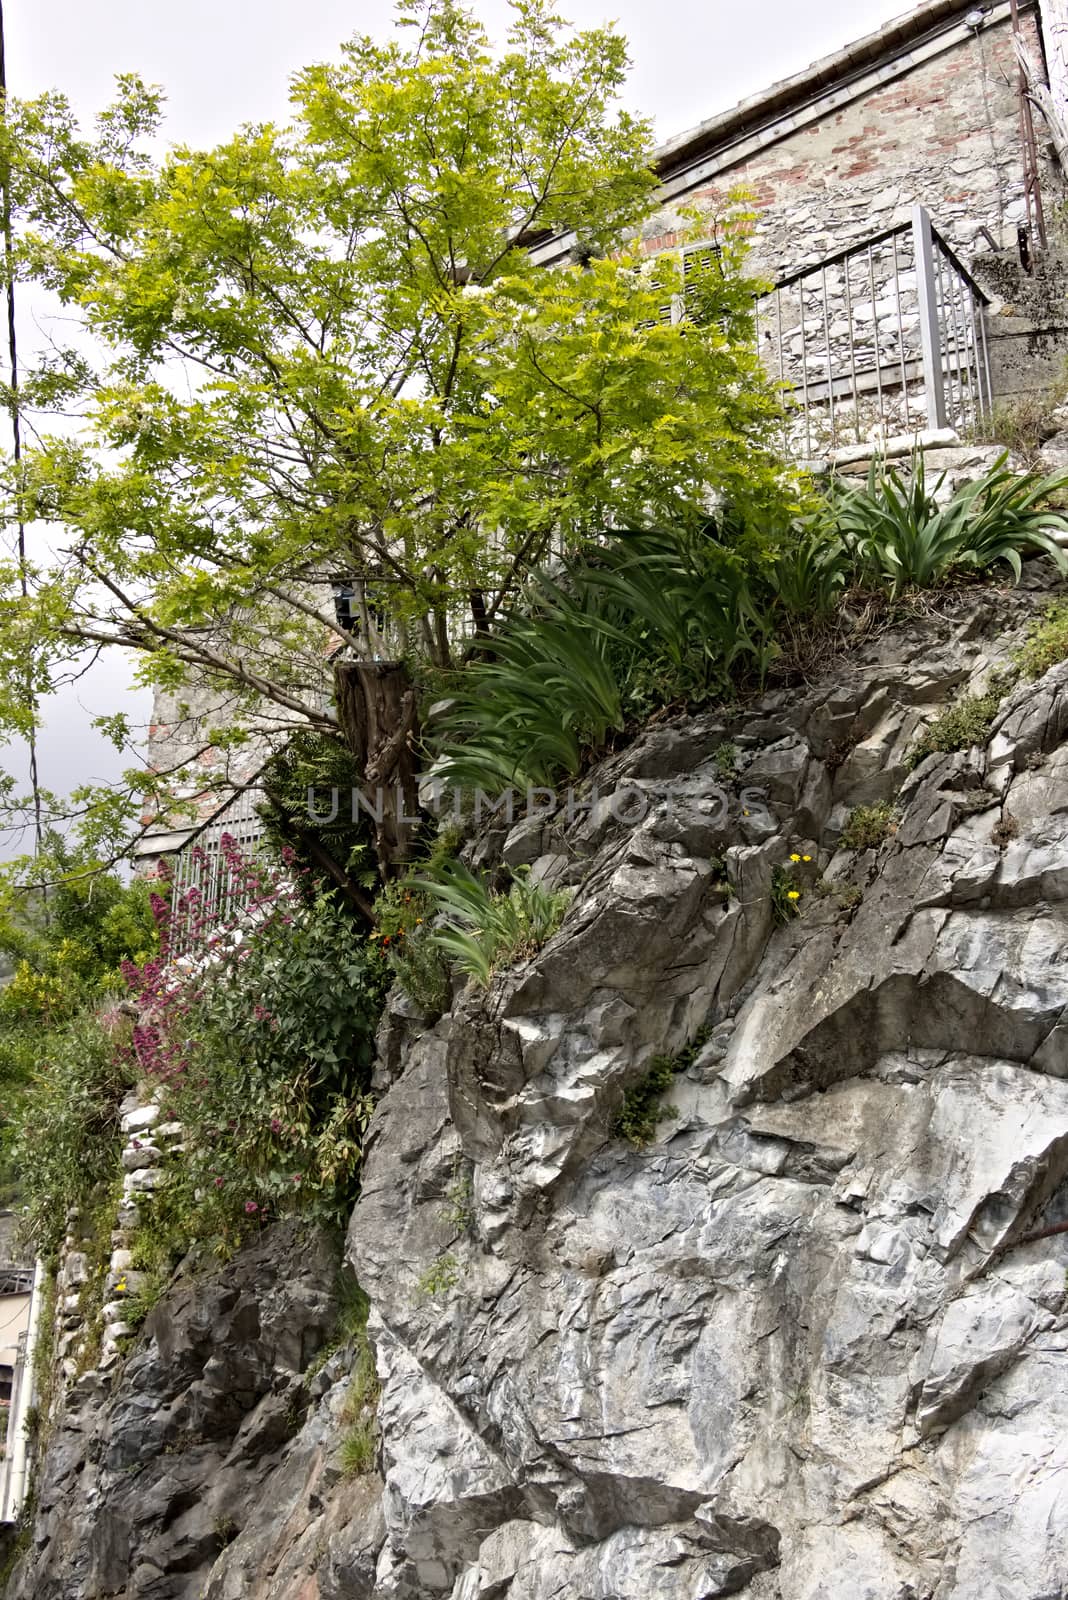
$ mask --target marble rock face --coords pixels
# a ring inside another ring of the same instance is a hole
[[[344,1351],[316,1372],[310,1357],[329,1336],[334,1265],[282,1229],[199,1287],[178,1280],[124,1365],[76,1385],[47,1452],[31,1545],[8,1590],[9,1600],[89,1600],[90,1596],[275,1600],[778,1600],[1042,1600],[1068,1593],[1068,1233],[1027,1240],[1068,1216],[1068,665],[1008,693],[981,746],[909,764],[921,728],[1008,659],[1040,600],[1031,585],[1010,593],[983,591],[867,643],[808,688],[779,690],[741,709],[657,727],[591,775],[601,798],[572,819],[522,821],[479,842],[480,861],[520,863],[575,892],[560,932],[535,956],[429,1019],[396,994],[381,1027],[375,1116],[345,1252],[371,1302],[369,1328],[380,1380],[375,1468],[353,1478],[341,1470],[348,1368]],[[633,1149],[615,1127],[629,1089],[693,1040],[648,1144]],[[862,852],[841,846],[854,807],[893,804],[883,839]],[[602,801],[622,785],[644,797],[631,826]],[[783,872],[799,890],[796,917],[776,915]]]

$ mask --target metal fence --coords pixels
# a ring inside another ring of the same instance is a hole
[[[170,859],[172,895],[169,952],[171,958],[189,953],[199,942],[204,930],[229,925],[257,896],[258,890],[225,847],[222,840],[229,839],[245,859],[254,851],[264,831],[257,809],[264,797],[258,789],[248,789],[238,796],[224,813],[196,833]]]
[[[787,454],[809,458],[843,446],[936,428],[968,429],[978,423],[991,405],[990,371],[984,317],[987,297],[931,222],[925,207],[915,206],[909,222],[888,228],[830,257],[785,276],[757,305],[757,340],[766,367],[786,386],[783,446]]]

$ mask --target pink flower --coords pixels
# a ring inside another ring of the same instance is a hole
[[[221,1176],[217,1176],[214,1180],[214,1186],[218,1188],[223,1186],[224,1180]]]
[[[277,1134],[281,1132],[283,1126],[279,1118],[271,1118],[270,1127],[272,1133]]]
[[[246,1214],[255,1214],[259,1209],[259,1205],[254,1201],[250,1200],[246,1202],[244,1207]]]
[[[302,1175],[299,1173],[294,1173],[291,1178],[291,1182],[296,1183],[300,1183]]]

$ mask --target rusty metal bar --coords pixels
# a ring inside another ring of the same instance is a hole
[[[1033,114],[1029,96],[1026,74],[1021,63],[1017,66],[1017,90],[1025,201],[1029,233],[1037,247],[1045,249],[1047,242]],[[1018,0],[1010,0],[1011,25],[1014,37],[1022,41]]]

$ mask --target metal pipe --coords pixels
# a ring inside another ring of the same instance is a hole
[[[804,309],[804,288],[799,287],[799,319],[801,338],[801,368],[805,422],[806,457],[811,457],[811,422],[809,410],[807,367],[806,331]]]
[[[944,387],[948,382],[950,421],[956,427],[964,412],[963,391],[960,378],[960,354],[957,342],[955,315],[952,302],[952,284],[948,280],[948,272],[941,253],[936,246],[934,254],[937,282],[937,298],[941,305],[940,332],[941,345],[944,349],[943,376]]]
[[[873,341],[878,411],[884,439],[886,435],[885,416],[883,400],[881,355],[879,345],[878,326],[876,310],[877,296],[875,284],[873,245],[869,242],[867,249],[869,288],[871,296],[873,323]]]
[[[837,448],[837,439],[835,425],[834,383],[833,374],[833,359],[830,340],[827,277],[827,269],[825,265],[821,270],[821,287],[823,302],[823,317],[829,413],[831,448]]]
[[[893,256],[892,260],[895,302],[897,310],[899,355],[905,426],[906,434],[910,429],[910,414],[905,343],[905,330],[902,306],[900,277],[898,255],[898,239],[895,235],[893,242]]]
[[[789,430],[786,414],[785,374],[783,349],[782,314],[781,289],[775,288],[775,307],[778,373],[781,387],[780,392],[783,420],[783,442],[784,454],[788,453],[789,445]]]
[[[966,311],[969,325],[969,342],[974,372],[973,387],[973,412],[976,425],[980,424],[984,414],[983,391],[977,319],[977,309],[971,287],[966,285],[967,291]]]
[[[988,344],[986,334],[984,307],[978,306],[978,316],[985,381],[985,410],[991,410],[993,405],[992,392],[992,385]]]
[[[854,411],[854,429],[856,442],[860,443],[862,438],[860,414],[860,399],[857,381],[855,340],[853,321],[850,276],[850,263],[847,259],[843,266],[846,318],[848,325],[848,343]],[[876,345],[876,363],[878,367],[878,349]]]
[[[941,335],[938,318],[933,237],[929,214],[922,205],[912,207],[912,227],[916,268],[921,350],[928,427],[942,429],[947,425],[941,354]]]

